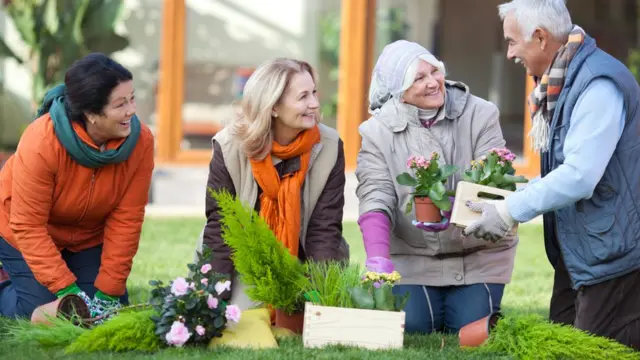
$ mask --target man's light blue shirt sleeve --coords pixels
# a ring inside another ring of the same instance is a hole
[[[571,114],[571,123],[563,147],[565,161],[557,168],[535,182],[526,186],[526,188],[507,197],[507,206],[512,217],[519,222],[527,222],[544,213],[571,205],[582,199],[591,197],[596,186],[602,177],[615,149],[624,129],[626,113],[623,94],[612,80],[601,78],[591,82],[580,96]]]

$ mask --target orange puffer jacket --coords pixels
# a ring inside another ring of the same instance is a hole
[[[143,124],[138,142],[130,157],[124,162],[95,169],[84,167],[72,159],[57,138],[49,115],[45,114],[28,126],[21,139],[16,152],[7,162],[0,172],[0,235],[22,254],[37,280],[54,293],[74,283],[76,279],[62,258],[60,251],[64,249],[76,252],[103,244],[102,262],[95,284],[96,288],[109,295],[118,296],[124,294],[134,255],[137,251],[154,164],[154,138],[149,128]],[[91,146],[97,148],[81,125],[74,122],[73,126],[80,139]],[[116,149],[125,139],[110,140],[106,145],[107,149]]]

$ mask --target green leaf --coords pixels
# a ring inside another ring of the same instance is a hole
[[[0,38],[0,58],[4,57],[11,58],[15,59],[18,63],[23,64],[24,62],[21,58],[16,55],[10,47],[6,44],[2,38]]]
[[[96,37],[92,36],[90,37],[86,37],[85,43],[86,43],[91,52],[98,52],[106,54],[111,54],[118,51],[125,49],[129,46],[129,40],[126,38],[121,36],[114,33],[109,34],[102,34],[102,36]]]
[[[497,184],[498,186],[503,183],[504,179],[504,176],[498,172],[495,172],[491,175],[490,180],[491,182]]]
[[[221,316],[219,316],[215,318],[213,323],[215,327],[219,329],[224,327],[225,323],[225,319]]]
[[[373,296],[365,289],[361,287],[355,287],[350,290],[353,302],[356,307],[362,309],[374,309],[375,303]]]
[[[472,182],[477,184],[478,183],[480,182],[481,173],[480,169],[478,169],[476,168],[471,171]]]
[[[434,183],[430,189],[429,194],[429,198],[435,202],[435,201],[439,201],[443,199],[446,191],[445,185],[438,181],[438,182]]]
[[[441,169],[441,177],[444,179],[448,178],[456,172],[458,171],[458,167],[455,165],[444,165]]]
[[[407,204],[405,209],[405,213],[407,214],[411,213],[411,212],[413,208],[413,199],[411,199]]]
[[[408,292],[404,292],[406,293],[400,296],[396,296],[396,311],[403,311],[409,299],[410,293]]]
[[[418,181],[412,177],[409,173],[405,172],[403,172],[396,177],[396,181],[401,185],[414,187],[414,186],[418,185]]]
[[[58,13],[57,0],[47,0],[43,16],[44,23],[45,27],[50,34],[57,34],[59,27],[59,23]]]
[[[374,288],[373,292],[374,294],[375,305],[375,309],[379,310],[388,311],[393,311],[395,308],[394,297],[391,291],[391,285],[383,285],[378,288]]]
[[[436,206],[440,209],[444,211],[449,211],[451,208],[451,202],[448,197],[446,197],[439,200],[432,199],[432,200]]]
[[[120,0],[104,0],[100,1],[91,1],[84,18],[83,27],[83,32],[86,38],[92,38],[99,37],[103,34],[108,33],[112,31],[123,9],[123,2]]]
[[[510,175],[506,174],[508,175],[504,175],[504,181],[507,183],[526,183],[529,181],[523,176],[514,176]]]

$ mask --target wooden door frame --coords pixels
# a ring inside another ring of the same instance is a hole
[[[368,118],[368,89],[373,66],[376,12],[377,6],[376,0],[342,0],[341,5],[341,22],[338,99],[337,129],[344,143],[346,167],[347,172],[355,170],[357,157],[361,142],[358,130],[359,125]],[[202,165],[210,162],[211,150],[182,150],[180,145],[184,135],[182,110],[184,99],[184,77],[186,45],[186,7],[185,0],[164,0],[163,4],[161,56],[159,68],[159,82],[157,100],[157,163],[173,165]],[[531,148],[531,143],[527,135],[531,128],[531,121],[525,97],[523,126],[524,135],[523,156],[515,165],[517,173],[530,178],[539,175],[540,156]],[[532,92],[534,85],[532,78],[527,76],[525,96]]]

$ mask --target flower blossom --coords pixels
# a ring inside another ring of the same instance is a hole
[[[209,294],[207,298],[207,305],[210,309],[214,309],[218,307],[218,299]]]
[[[202,274],[205,274],[212,270],[212,268],[211,264],[206,264],[202,266],[200,270]]]
[[[226,319],[235,323],[239,323],[241,316],[241,312],[238,306],[234,305],[228,305],[226,309],[225,314]]]
[[[189,286],[189,285],[185,279],[185,278],[181,277],[177,277],[173,282],[171,288],[171,293],[176,296],[181,296],[186,294],[188,290]]]
[[[218,294],[219,295],[223,293],[226,290],[230,291],[231,290],[230,288],[231,282],[228,280],[223,282],[221,281],[220,281],[215,285],[215,289]]]
[[[203,326],[199,325],[197,325],[195,329],[196,333],[200,336],[204,336],[206,331],[206,330]]]
[[[169,345],[175,345],[176,347],[180,347],[184,345],[192,335],[188,330],[184,323],[178,321],[174,321],[169,332],[165,336],[166,340]]]
[[[207,286],[208,284],[208,279],[206,278],[202,278],[204,279],[200,279],[202,280],[200,281],[202,285]]]

